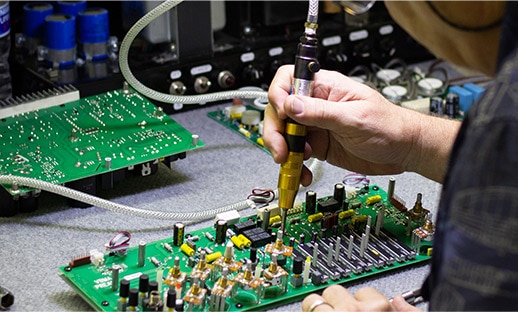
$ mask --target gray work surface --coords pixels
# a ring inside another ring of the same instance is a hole
[[[93,309],[58,275],[58,267],[65,265],[75,256],[87,254],[90,249],[104,250],[104,244],[119,231],[124,230],[132,233],[131,247],[142,241],[149,242],[171,236],[174,220],[152,220],[111,212],[95,207],[83,209],[69,207],[65,199],[53,194],[45,193],[40,196],[40,206],[37,211],[0,219],[1,260],[0,265],[0,285],[10,290],[15,295],[15,302],[10,311],[81,311]],[[245,200],[253,188],[276,188],[279,168],[268,154],[237,134],[207,117],[207,113],[226,106],[221,104],[175,114],[173,118],[194,134],[198,134],[206,146],[188,153],[186,158],[175,162],[172,170],[161,164],[158,172],[154,175],[146,177],[131,176],[116,184],[114,189],[102,191],[97,195],[118,203],[151,210],[184,212],[209,210]],[[429,269],[429,265],[425,264],[400,271],[387,273],[349,286],[352,291],[364,286],[376,287],[388,297],[420,287]],[[416,174],[406,173],[396,176],[395,193],[410,205],[414,204],[417,192],[423,193],[423,206],[435,213],[441,186]],[[332,194],[334,184],[343,180],[348,171],[321,162],[315,175],[317,180],[310,188],[323,197]],[[370,181],[386,190],[389,176],[369,176]],[[301,301],[275,309],[281,311],[301,311]],[[186,232],[211,225],[211,220],[187,226]],[[252,215],[254,211],[244,210],[241,216]],[[304,192],[300,192],[298,199],[304,199]]]

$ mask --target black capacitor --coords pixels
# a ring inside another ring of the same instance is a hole
[[[310,215],[315,214],[316,212],[316,208],[317,196],[316,192],[310,190],[306,192],[305,207],[305,212]]]
[[[173,235],[173,244],[176,246],[180,246],[183,244],[184,238],[185,226],[182,222],[178,222],[174,224]]]
[[[448,93],[446,97],[445,104],[445,113],[448,117],[452,118],[456,118],[459,114],[460,105],[459,101],[460,101],[458,94],[452,93]]]
[[[181,299],[176,299],[175,304],[175,312],[183,312],[184,310],[184,301]]]
[[[129,280],[123,279],[121,279],[119,285],[119,293],[120,297],[122,297],[126,298],[129,296],[130,284]]]
[[[305,234],[300,234],[299,239],[299,244],[304,244],[305,242]]]
[[[294,237],[290,237],[289,240],[289,245],[290,247],[294,247],[295,242],[295,238]]]
[[[340,209],[343,209],[343,206],[345,198],[345,188],[344,184],[340,183],[336,183],[334,187],[334,192],[333,197],[340,205]]]
[[[317,240],[318,238],[318,234],[320,234],[316,231],[313,231],[312,234],[311,241],[313,242]]]
[[[304,259],[300,257],[296,257],[293,262],[293,274],[295,274],[299,275],[303,273],[303,269]]]
[[[257,261],[257,249],[255,247],[251,247],[250,250],[250,252],[249,257],[251,262],[254,263]]]
[[[139,293],[138,289],[134,288],[129,289],[129,293],[128,306],[137,307],[139,304]]]
[[[149,281],[149,285],[148,289],[149,288],[148,292],[151,293],[153,291],[158,291],[158,282],[156,281]]]
[[[332,229],[332,236],[334,237],[338,236],[338,225],[333,225],[331,231]]]
[[[218,220],[216,223],[216,243],[218,244],[222,244],[225,242],[227,229],[227,221],[225,220]]]
[[[176,297],[176,293],[175,289],[171,288],[169,288],[167,295],[167,297],[166,306],[171,309],[174,309],[175,307]]]
[[[430,100],[430,113],[440,116],[444,115],[443,100],[441,97],[435,96],[437,97],[432,97]]]
[[[146,293],[149,291],[149,276],[146,274],[141,274],[139,278],[139,292]]]
[[[270,236],[271,236],[271,242],[275,242],[277,237],[277,232],[272,232]]]

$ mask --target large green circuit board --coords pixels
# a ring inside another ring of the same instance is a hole
[[[166,297],[170,288],[175,290],[176,298],[182,298],[182,309],[198,311],[234,311],[261,310],[301,299],[306,295],[334,284],[341,284],[426,261],[430,258],[431,248],[432,227],[425,215],[426,210],[416,206],[408,211],[403,207],[395,208],[387,198],[387,193],[375,185],[362,188],[355,196],[336,200],[334,196],[318,197],[315,213],[306,214],[307,202],[297,205],[289,212],[284,233],[277,228],[279,216],[276,204],[258,209],[257,215],[222,221],[235,224],[229,226],[222,241],[220,225],[192,231],[186,228],[183,236],[180,230],[163,239],[129,248],[124,255],[110,255],[107,250],[102,258],[79,258],[60,268],[60,274],[91,306],[100,311],[131,310],[127,307],[128,299],[119,297],[121,281],[128,280],[130,288],[140,288],[141,279],[158,282],[158,290],[151,295],[156,306],[136,307],[140,310],[162,310],[167,301]],[[263,220],[270,220],[266,228]],[[301,261],[305,269],[300,272]]]
[[[67,92],[56,96],[51,92],[40,99],[8,107],[0,107],[0,174],[34,178],[57,184],[61,184],[114,171],[180,154],[203,146],[203,141],[193,138],[192,134],[144,97],[128,88],[70,101],[62,101],[62,97],[71,94]],[[22,186],[2,185],[12,195],[18,195],[32,190]],[[41,108],[34,110],[26,109],[32,105]]]

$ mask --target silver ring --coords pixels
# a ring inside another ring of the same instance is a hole
[[[329,306],[334,309],[334,307],[327,302],[323,300],[315,300],[317,301],[313,302],[307,311],[308,312],[312,312],[319,306],[324,304]]]

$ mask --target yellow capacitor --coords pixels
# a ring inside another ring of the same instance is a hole
[[[251,242],[247,237],[242,234],[239,234],[238,237],[245,245],[246,248],[247,246],[247,248],[251,246]]]
[[[367,198],[365,202],[366,202],[367,205],[370,205],[380,202],[382,199],[380,195],[373,195],[375,196],[371,196]]]
[[[275,223],[283,221],[281,220],[281,216],[279,215],[277,215],[272,217],[269,220],[269,225],[271,225]]]
[[[242,115],[242,112],[238,112],[240,113],[231,113],[230,115],[230,119],[241,119]]]
[[[234,236],[231,237],[231,240],[234,245],[239,249],[243,249],[245,245],[245,244],[241,239],[234,235]]]
[[[221,257],[222,257],[222,253],[218,251],[210,254],[208,254],[206,256],[206,261],[207,263],[211,263],[217,259]]]
[[[194,255],[195,251],[195,250],[188,245],[189,244],[183,243],[180,247],[181,251],[185,253],[189,257]]]
[[[348,210],[340,212],[338,215],[339,219],[345,219],[353,216],[354,214],[354,210],[352,209],[348,209]]]
[[[264,141],[262,137],[258,138],[257,137],[256,143],[260,144],[259,145],[264,147]]]
[[[434,248],[430,247],[428,248],[427,249],[427,254],[426,252],[427,256],[432,256],[433,249]]]
[[[313,215],[308,216],[308,221],[311,223],[321,220],[323,217],[323,213],[319,212],[320,213],[311,214]]]

